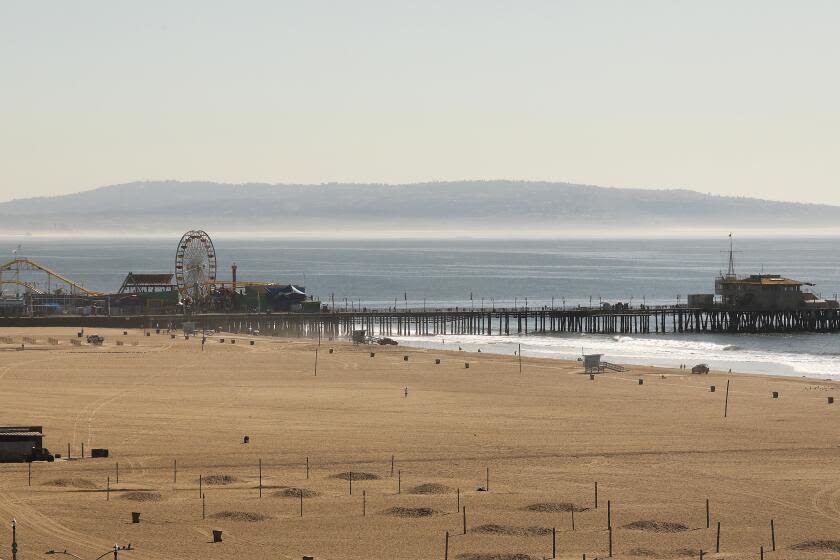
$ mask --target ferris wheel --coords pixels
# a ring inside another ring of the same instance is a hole
[[[176,254],[175,269],[176,283],[182,298],[195,302],[201,301],[208,295],[216,278],[216,253],[212,241],[207,233],[201,230],[191,230],[184,234],[180,240]]]

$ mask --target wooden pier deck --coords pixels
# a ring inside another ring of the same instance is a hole
[[[279,336],[347,336],[360,328],[379,336],[496,335],[558,334],[569,333],[608,334],[707,333],[840,332],[840,309],[825,308],[776,311],[714,308],[659,307],[614,311],[586,308],[568,310],[543,308],[537,309],[454,310],[373,310],[308,313],[242,314],[199,314],[191,316],[153,315],[83,317],[63,316],[0,318],[0,326],[70,326],[152,328],[180,327],[181,323],[192,320],[199,327],[236,332],[254,330]]]
[[[278,335],[307,336],[346,336],[359,329],[381,336],[486,335],[562,334],[567,333],[607,334],[722,333],[836,332],[840,332],[840,309],[826,309],[777,311],[704,309],[670,307],[628,310],[621,312],[611,312],[593,309],[560,310],[556,309],[456,310],[425,311],[421,310],[389,311],[376,310],[310,314],[279,314],[263,316],[206,316],[194,319],[228,331],[257,330]]]

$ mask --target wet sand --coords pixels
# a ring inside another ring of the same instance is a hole
[[[315,371],[316,341],[257,338],[219,333],[208,340],[202,352],[200,339],[98,329],[107,338],[103,347],[71,346],[74,329],[0,329],[16,343],[0,345],[0,425],[44,425],[46,447],[73,459],[33,464],[31,487],[26,464],[0,464],[0,519],[18,519],[19,559],[40,557],[48,549],[66,550],[84,558],[94,558],[116,543],[134,546],[123,558],[299,558],[308,553],[320,559],[444,559],[445,532],[450,532],[449,559],[552,557],[552,528],[556,528],[557,558],[607,557],[609,501],[615,558],[694,558],[706,550],[709,558],[757,558],[762,544],[769,558],[830,558],[840,550],[839,403],[827,404],[827,396],[840,396],[835,382],[717,373],[706,375],[632,365],[627,372],[599,374],[591,381],[578,363],[525,358],[521,375],[516,357],[322,342]],[[82,446],[110,449],[109,459],[77,459]],[[8,560],[10,531],[0,531],[0,558]],[[20,336],[35,336],[38,342],[19,352]],[[204,485],[205,519],[202,515],[199,475],[214,483]],[[723,417],[726,381],[731,381],[727,419]],[[224,542],[211,544],[211,529],[222,529]],[[464,531],[457,489],[467,513],[467,535]],[[717,523],[721,522],[720,554],[714,555]],[[776,528],[776,553],[771,551],[770,519]],[[710,529],[706,529],[706,498],[710,500]],[[140,524],[130,523],[133,510],[142,514]],[[808,551],[793,547],[821,540]],[[299,489],[306,491],[301,518]]]

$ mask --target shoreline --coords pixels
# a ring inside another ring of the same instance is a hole
[[[459,352],[459,347],[465,352],[480,354],[486,353],[502,356],[516,356],[517,346],[522,345],[523,359],[529,357],[575,364],[580,353],[571,355],[568,344],[546,349],[546,345],[572,340],[587,343],[586,353],[602,353],[605,360],[629,368],[652,368],[679,371],[679,363],[685,364],[688,373],[694,365],[706,363],[712,371],[727,374],[762,375],[790,379],[799,378],[839,382],[840,378],[840,363],[837,367],[838,373],[796,371],[793,366],[771,361],[769,355],[753,360],[726,360],[707,356],[687,355],[681,359],[658,356],[636,356],[632,359],[603,350],[598,347],[609,346],[617,340],[642,341],[646,343],[673,342],[680,344],[707,344],[700,335],[688,334],[676,335],[626,336],[622,335],[548,336],[542,335],[506,336],[468,335],[394,336],[390,337],[405,347]],[[733,349],[732,355],[743,349],[735,344],[739,339],[732,339],[732,344],[720,345],[725,353]],[[835,356],[804,355],[816,359],[834,360]],[[778,335],[764,335],[770,339]],[[704,350],[691,349],[691,353]]]

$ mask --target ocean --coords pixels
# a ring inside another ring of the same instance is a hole
[[[238,264],[238,279],[304,284],[308,292],[337,307],[480,307],[546,306],[565,307],[622,301],[634,305],[684,303],[687,293],[713,293],[715,276],[727,267],[729,240],[724,236],[719,239],[700,239],[422,240],[325,240],[214,238],[220,278],[229,278],[231,263]],[[704,362],[719,370],[840,378],[840,334],[718,335],[664,335],[608,336],[592,335],[484,337],[480,336],[403,338],[402,343],[511,354],[522,344],[523,355],[575,359],[583,352],[602,353],[612,362],[666,366]],[[12,259],[14,250],[92,289],[108,292],[117,290],[127,272],[173,272],[177,238],[87,239],[20,237],[0,239],[0,254]],[[831,299],[840,291],[840,238],[745,238],[736,240],[736,271],[741,274],[766,272],[783,275],[813,283],[812,291]]]

